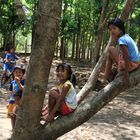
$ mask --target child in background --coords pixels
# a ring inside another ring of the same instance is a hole
[[[72,75],[72,71],[71,66],[65,63],[62,63],[58,65],[56,71],[57,77],[59,81],[59,85],[58,86],[51,89],[50,92],[49,98],[48,105],[43,108],[42,113],[42,118],[47,122],[49,122],[53,120],[57,113],[60,113],[62,115],[67,115],[73,112],[77,107],[76,93],[72,83],[70,81]]]
[[[109,20],[108,26],[110,33],[110,37],[111,35],[113,39],[117,39],[117,41],[119,45],[119,49],[114,46],[110,46],[108,52],[107,60],[105,70],[104,77],[104,81],[107,80],[107,79],[111,72],[112,66],[115,62],[116,63],[118,71],[118,72],[117,76],[122,75],[123,75],[123,79],[126,85],[127,82],[128,84],[129,78],[128,80],[129,73],[138,67],[140,63],[140,54],[138,50],[138,48],[136,44],[132,38],[127,34],[125,34],[125,30],[124,23],[121,19],[117,18],[110,21]]]
[[[23,66],[15,66],[13,73],[14,73],[14,80],[10,83],[10,87],[9,90],[11,91],[9,103],[8,108],[8,117],[10,117],[11,119],[11,124],[13,129],[14,125],[13,122],[12,118],[13,119],[12,116],[13,112],[13,108],[16,106],[14,96],[15,93],[20,93],[23,89],[25,81],[26,80],[22,79],[24,74],[25,74],[25,68],[24,70]]]
[[[13,46],[9,46],[7,51],[6,52],[4,60],[3,70],[1,78],[1,84],[3,80],[3,79],[6,74],[7,71],[10,71],[12,73],[13,72],[16,61],[19,57],[15,54],[15,48]]]

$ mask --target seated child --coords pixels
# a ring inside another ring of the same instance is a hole
[[[8,108],[8,114],[7,112],[8,116],[9,117],[11,118],[11,122],[12,128],[14,127],[13,124],[12,118],[11,114],[13,114],[13,108],[16,106],[14,96],[15,93],[18,93],[23,90],[24,85],[25,81],[26,80],[22,79],[24,74],[25,74],[25,69],[21,66],[15,66],[13,73],[14,73],[14,79],[10,84],[9,90],[11,91],[10,96],[10,98]]]
[[[43,108],[42,111],[42,119],[43,119],[47,122],[48,122],[52,121],[57,114],[58,113],[60,113],[62,115],[67,115],[73,112],[77,107],[76,92],[73,85],[70,81],[72,75],[72,71],[71,66],[65,63],[62,63],[58,65],[56,69],[57,79],[58,77],[59,82],[58,86],[55,87],[50,90],[48,105]]]
[[[129,76],[129,72],[132,71],[137,68],[140,64],[140,54],[138,50],[138,48],[134,40],[127,34],[125,34],[125,30],[124,23],[121,19],[117,18],[110,21],[109,20],[108,26],[110,33],[110,37],[111,35],[112,39],[117,39],[118,44],[119,46],[118,48],[113,45],[109,47],[108,52],[106,64],[105,71],[103,75],[104,81],[107,80],[110,74],[112,67],[113,64],[115,63],[117,66],[118,72],[117,76],[122,75],[123,75],[123,79],[126,85],[129,81],[128,76]]]

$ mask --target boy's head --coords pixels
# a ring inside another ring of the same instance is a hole
[[[15,53],[15,48],[13,47],[11,47],[9,51],[11,52],[9,53]]]
[[[14,73],[14,77],[19,77],[21,80],[22,78],[25,73],[25,67],[24,69],[23,65],[16,65],[13,72]]]
[[[10,51],[11,46],[12,48],[12,43],[7,43],[4,48],[4,51]]]
[[[125,30],[124,23],[120,18],[116,18],[108,22],[108,28],[112,25],[117,26],[123,33],[124,34],[125,34]]]

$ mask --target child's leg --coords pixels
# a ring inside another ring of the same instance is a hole
[[[14,114],[11,114],[11,122],[12,130],[13,130],[15,125],[16,117]]]
[[[112,64],[115,63],[118,65],[119,57],[119,53],[117,49],[115,47],[111,46],[108,51],[108,54],[106,64],[104,76],[104,80],[108,80],[107,79],[110,73],[112,68]]]
[[[45,109],[43,108],[42,112],[43,110],[42,115],[42,119],[46,120],[47,118],[47,117],[53,109],[53,108],[55,105],[57,100],[60,95],[58,89],[57,90],[55,89],[51,89],[49,97],[48,106],[46,106]]]
[[[57,100],[60,95],[58,90],[54,89],[53,88],[50,92],[48,105],[48,109],[49,113],[51,112],[53,108],[56,103]]]

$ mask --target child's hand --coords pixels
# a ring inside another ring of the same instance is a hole
[[[15,80],[18,82],[20,82],[20,78],[19,77],[15,77]]]

